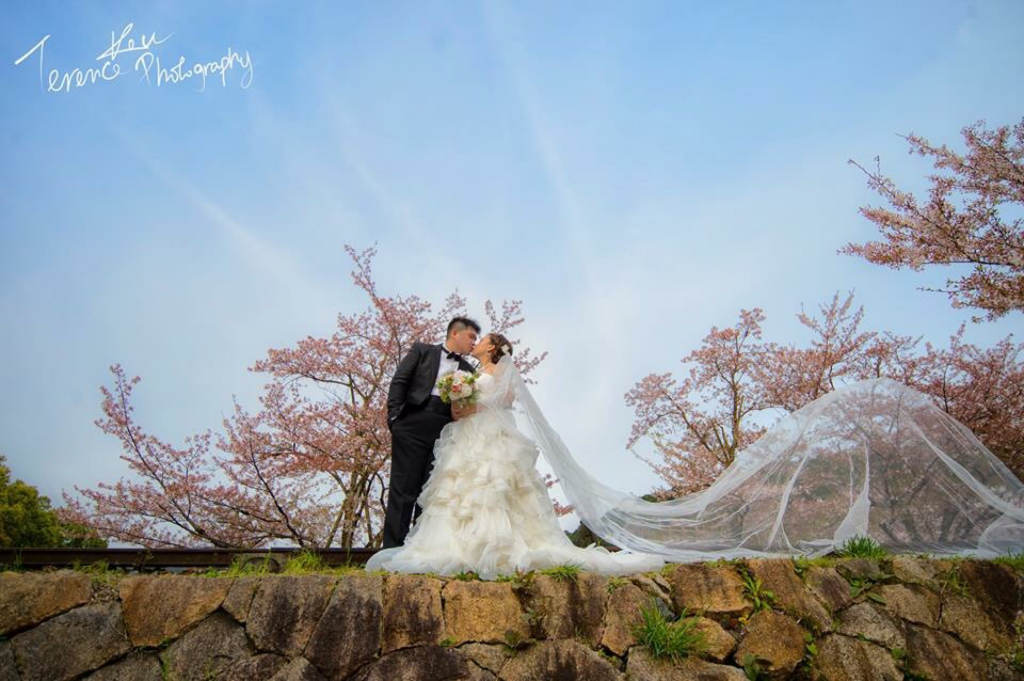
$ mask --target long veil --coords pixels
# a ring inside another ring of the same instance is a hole
[[[556,431],[550,426],[510,356],[503,356],[495,374],[505,407],[510,406],[521,429],[536,442],[543,457],[551,465],[567,498],[582,521],[595,535],[620,548],[661,555],[677,563],[722,558],[826,554],[856,534],[870,537],[893,552],[990,557],[1024,549],[1024,485],[976,436],[922,393],[890,378],[877,378],[844,385],[789,414],[738,455],[735,461],[708,489],[672,500],[653,503],[603,484],[578,463]]]

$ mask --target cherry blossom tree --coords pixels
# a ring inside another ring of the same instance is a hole
[[[456,291],[437,309],[417,296],[385,295],[378,290],[371,268],[376,247],[360,252],[345,246],[354,264],[352,282],[368,296],[369,306],[359,314],[338,314],[336,331],[329,337],[308,336],[291,347],[270,350],[248,370],[268,375],[257,413],[249,413],[234,399],[234,413],[223,421],[223,431],[186,437],[184,447],[176,447],[146,432],[132,417],[131,394],[140,377],[129,379],[120,365],[113,365],[114,387],[102,386],[104,418],[95,423],[122,443],[124,459],[136,479],[101,484],[95,489],[76,489],[82,500],[64,491],[63,517],[92,527],[110,539],[152,547],[204,546],[254,548],[274,543],[307,547],[379,546],[390,466],[390,436],[386,422],[387,389],[398,363],[415,340],[441,340],[450,317],[466,314],[466,301]],[[485,304],[488,329],[507,335],[524,321],[521,301],[504,301],[498,310],[488,299]],[[515,362],[525,376],[547,356],[546,352],[534,357],[530,349],[516,343]]]
[[[984,129],[984,119],[961,130],[968,149],[966,155],[959,154],[944,146],[936,147],[918,135],[903,136],[910,145],[910,153],[934,157],[934,167],[951,171],[952,175],[928,175],[931,185],[927,202],[920,201],[910,193],[899,190],[891,179],[882,175],[877,156],[875,172],[868,171],[851,159],[869,177],[868,185],[887,200],[892,208],[861,207],[860,212],[877,225],[884,240],[858,244],[849,243],[837,252],[861,256],[870,262],[893,268],[910,268],[918,272],[930,265],[969,265],[972,271],[956,279],[947,280],[948,289],[919,289],[947,293],[954,308],[973,307],[987,312],[984,317],[971,317],[974,322],[995,320],[1009,313],[1024,311],[1024,218],[1004,219],[999,212],[1004,203],[1019,208],[1024,206],[1024,123],[1024,119],[1011,129],[1006,125],[992,131]],[[960,209],[949,200],[954,192],[964,196],[964,206]]]
[[[639,381],[626,395],[626,403],[635,410],[635,419],[627,446],[667,482],[669,487],[653,491],[655,498],[665,498],[700,490],[708,486],[735,459],[736,453],[758,438],[765,430],[748,419],[750,413],[769,408],[762,386],[761,367],[769,347],[760,341],[762,333],[760,324],[765,318],[762,309],[741,310],[740,321],[733,327],[722,329],[713,326],[699,347],[681,361],[690,365],[688,375],[680,382],[669,373],[651,374]],[[661,462],[644,457],[633,448],[643,436],[651,439]]]
[[[772,421],[849,382],[884,376],[898,380],[931,396],[945,411],[964,424],[1018,476],[1024,478],[1024,364],[1019,357],[1024,345],[1012,343],[1012,333],[988,351],[963,342],[964,325],[951,337],[949,348],[938,348],[927,342],[923,352],[918,349],[921,338],[861,330],[863,307],[852,309],[853,291],[841,302],[838,293],[813,316],[802,310],[796,317],[812,333],[808,345],[783,345],[762,341],[761,323],[766,319],[761,309],[741,310],[738,322],[728,329],[712,328],[699,347],[681,360],[687,367],[687,378],[677,379],[671,372],[653,373],[641,379],[625,395],[626,404],[634,409],[634,423],[626,446],[657,473],[665,484],[651,493],[658,499],[672,498],[706,488],[733,462],[738,452],[765,432]],[[654,452],[646,457],[635,449],[642,440],[651,444]]]
[[[924,352],[916,356],[905,355],[900,359],[891,359],[894,370],[888,373],[860,372],[864,378],[885,375],[902,380],[916,389],[928,394],[949,414],[972,430],[979,440],[1009,467],[1018,478],[1024,479],[1024,360],[1020,355],[1024,349],[1024,343],[1014,343],[1010,334],[986,350],[962,341],[967,323],[963,323],[950,337],[948,347],[940,348],[926,342]],[[882,345],[876,353],[881,355],[892,351]]]

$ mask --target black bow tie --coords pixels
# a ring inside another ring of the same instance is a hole
[[[459,354],[452,351],[449,351],[446,356],[448,359],[452,359],[456,361],[461,361],[463,356]]]

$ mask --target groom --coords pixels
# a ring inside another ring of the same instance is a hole
[[[434,459],[433,446],[444,426],[453,420],[451,405],[443,402],[436,384],[439,378],[458,369],[473,373],[474,367],[463,358],[476,344],[481,328],[474,320],[464,317],[454,317],[448,325],[445,343],[434,345],[416,341],[400,363],[391,381],[387,401],[388,425],[392,438],[392,468],[385,513],[383,549],[402,545],[410,529],[410,521],[418,518],[422,510],[416,501],[429,475]]]

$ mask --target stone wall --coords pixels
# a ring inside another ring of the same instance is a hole
[[[1022,577],[1009,565],[974,560],[948,561],[901,557],[880,561],[864,559],[805,562],[774,560],[668,566],[664,572],[609,578],[581,572],[574,581],[536,573],[516,582],[493,582],[359,572],[227,577],[191,575],[99,575],[67,570],[44,573],[0,572],[0,680],[116,679],[435,680],[638,680],[784,678],[863,679],[1024,679],[1011,663],[1024,659],[1016,624],[1022,595]],[[708,641],[704,654],[672,663],[656,658],[633,637],[644,605],[655,605],[670,619],[686,610]]]

